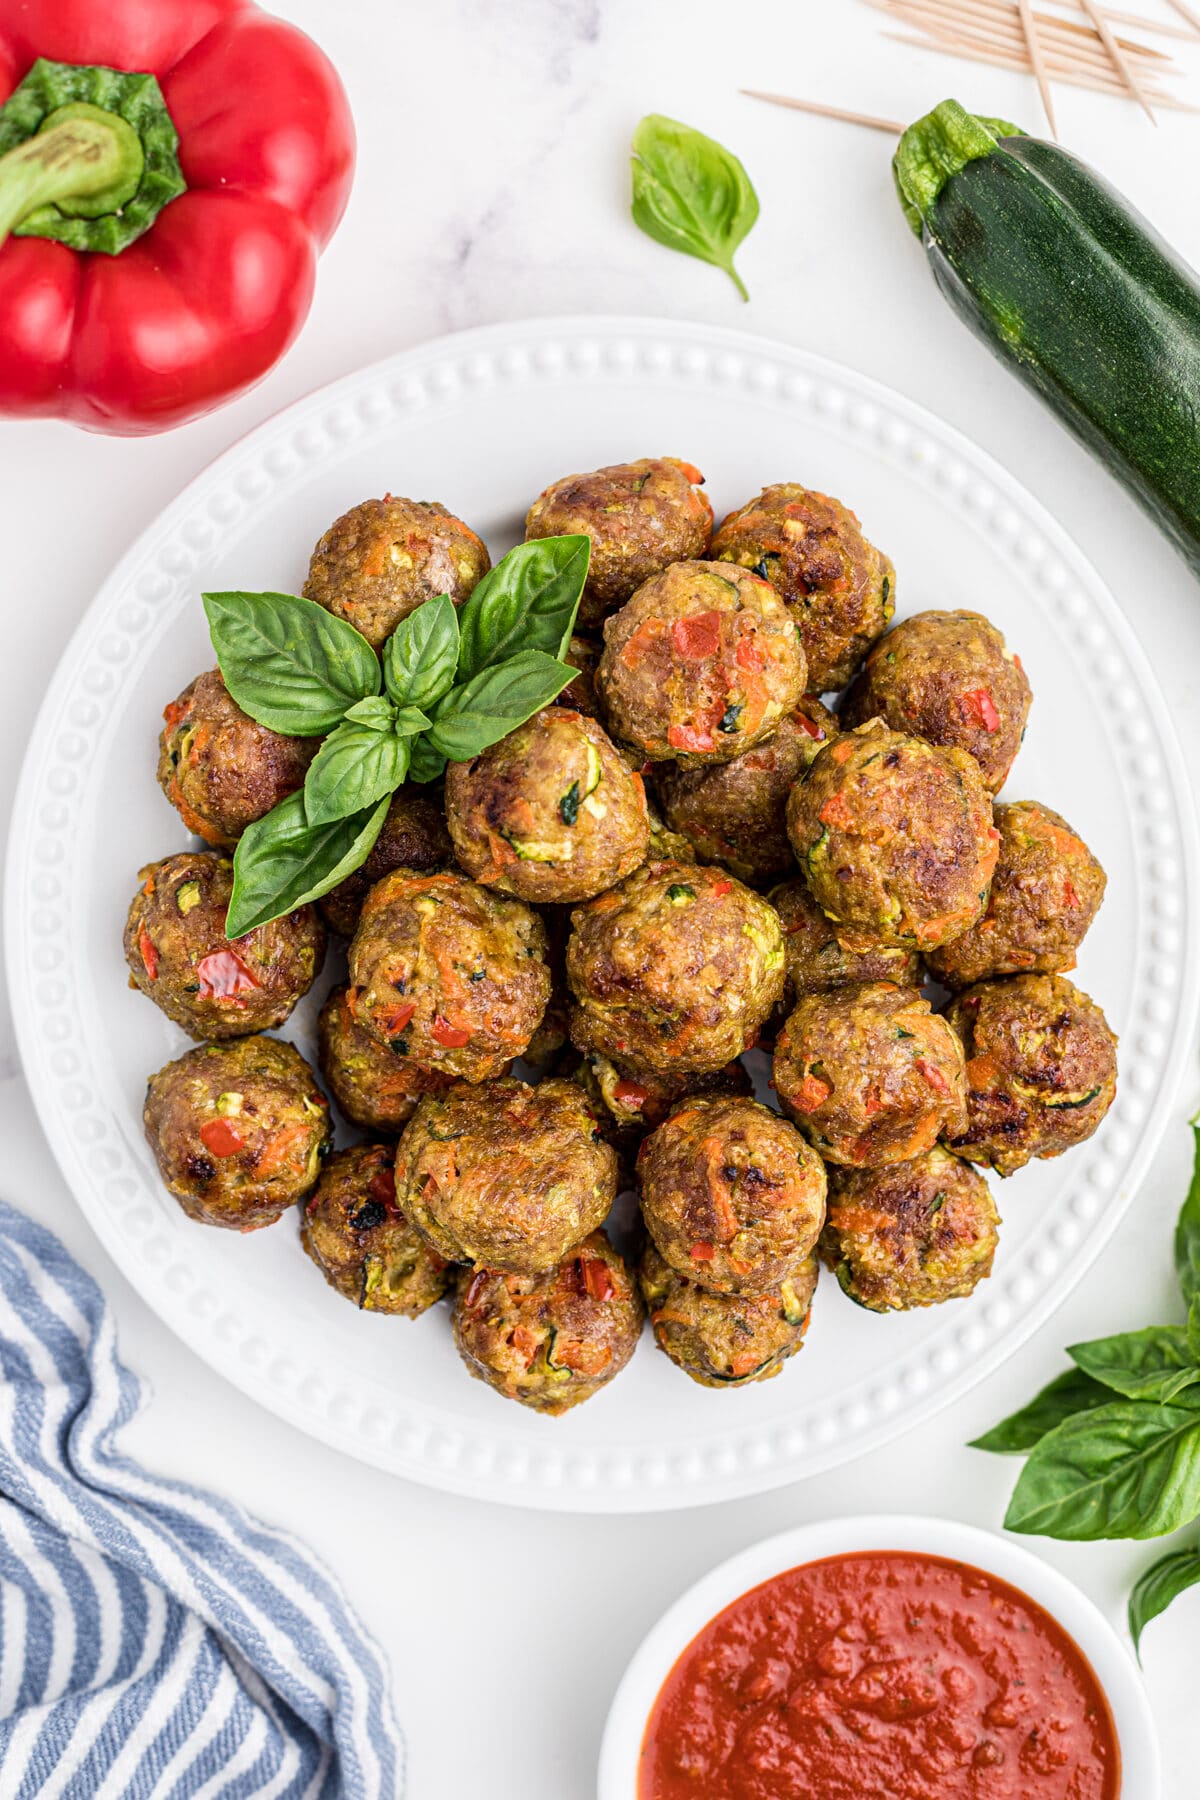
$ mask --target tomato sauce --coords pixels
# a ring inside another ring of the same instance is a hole
[[[679,1657],[655,1702],[642,1746],[637,1800],[997,1800],[1116,1800],[1120,1792],[1120,1752],[1106,1697],[1088,1661],[1068,1634],[1034,1601],[993,1575],[949,1559],[904,1552],[871,1552],[824,1559],[786,1572],[739,1598],[705,1627]]]

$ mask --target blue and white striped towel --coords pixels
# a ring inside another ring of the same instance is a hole
[[[146,1473],[119,1450],[118,1434],[142,1405],[140,1384],[118,1359],[113,1317],[98,1287],[52,1234],[0,1201],[0,1797],[14,1800],[390,1800],[403,1789],[402,1750],[382,1658],[329,1576],[302,1545],[212,1494]]]

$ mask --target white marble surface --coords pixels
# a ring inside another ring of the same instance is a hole
[[[1150,525],[945,311],[891,197],[886,138],[765,108],[736,95],[740,85],[800,91],[908,119],[951,91],[979,110],[1039,126],[1036,98],[1026,80],[886,43],[878,16],[853,0],[655,0],[426,0],[399,7],[394,0],[284,0],[278,8],[318,37],[345,73],[360,128],[360,175],[347,220],[325,261],[314,312],[298,347],[258,391],[214,417],[162,439],[118,443],[43,423],[0,427],[6,642],[0,665],[0,762],[6,818],[17,766],[47,676],[100,578],[132,537],[205,461],[278,406],[363,361],[447,329],[536,313],[621,311],[718,320],[812,347],[898,386],[983,441],[1043,497],[1107,575],[1153,660],[1189,758],[1200,756],[1200,591]],[[201,1366],[134,1295],[83,1224],[34,1122],[6,1014],[0,1022],[0,1120],[5,1194],[54,1226],[105,1285],[117,1310],[125,1354],[154,1390],[130,1444],[157,1467],[214,1483],[308,1538],[329,1560],[389,1652],[409,1743],[413,1800],[586,1800],[607,1700],[632,1648],[666,1601],[721,1556],[789,1523],[857,1509],[936,1511],[998,1529],[1013,1469],[962,1446],[1057,1369],[1064,1343],[1174,1315],[1169,1231],[1188,1173],[1186,1114],[1200,1096],[1195,1066],[1183,1071],[1178,1118],[1124,1226],[1081,1288],[1002,1372],[930,1425],[839,1472],[758,1500],[651,1519],[562,1518],[494,1509],[426,1492],[340,1460],[260,1410]],[[650,109],[675,114],[721,137],[742,155],[762,196],[763,218],[739,259],[753,299],[743,306],[723,277],[644,240],[627,220],[625,147],[636,119]],[[1058,117],[1066,140],[1125,189],[1194,263],[1200,264],[1195,173],[1200,120],[1166,113],[1157,131],[1133,107],[1062,91]],[[1168,1800],[1191,1800],[1200,1745],[1194,1686],[1200,1631],[1200,1593],[1150,1629],[1145,1664],[1166,1753]],[[1061,1546],[1029,1540],[1118,1619],[1131,1578],[1155,1553],[1152,1546]],[[1200,47],[1184,56],[1200,100]]]

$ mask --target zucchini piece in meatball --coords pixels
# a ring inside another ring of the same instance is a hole
[[[312,984],[324,958],[327,937],[315,908],[307,905],[231,941],[225,935],[226,917],[233,886],[233,862],[214,851],[180,853],[139,870],[139,886],[128,912],[123,941],[132,985],[156,1003],[166,1016],[198,1041],[243,1037],[282,1024]]]
[[[164,727],[159,740],[158,783],[189,830],[216,848],[233,848],[249,825],[257,821],[302,786],[321,739],[284,736],[258,724],[235,704],[218,669],[196,677],[163,711]]]
[[[289,1043],[262,1035],[194,1048],[159,1071],[149,1082],[144,1111],[145,1133],[165,1184],[188,1216],[197,1222],[246,1232],[270,1225],[314,1188],[331,1142],[328,1105],[308,1064]]]
[[[460,1273],[453,1322],[455,1343],[469,1373],[503,1395],[544,1414],[558,1416],[595,1395],[622,1371],[638,1346],[644,1316],[639,1291],[626,1265],[601,1232],[595,1232],[555,1268],[534,1276],[482,1269]]]
[[[386,875],[399,868],[427,874],[441,869],[453,862],[453,848],[446,825],[440,790],[408,783],[395,791],[379,834],[365,862],[317,902],[330,930],[344,937],[353,937],[368,890]]]
[[[878,716],[894,729],[936,744],[958,746],[976,759],[988,792],[995,794],[1003,785],[1022,741],[1031,701],[1031,688],[1018,657],[1007,649],[1003,636],[982,614],[966,611],[925,611],[903,620],[875,644],[842,705],[843,722],[852,727]]]
[[[616,1195],[616,1154],[600,1134],[594,1114],[577,1084],[549,1077],[535,1087],[507,1077],[476,1088],[465,1083],[421,1100],[401,1139],[396,1164],[398,1203],[428,1241],[445,1259],[523,1274],[536,1274],[551,1269],[605,1219]]]
[[[719,862],[744,881],[762,884],[795,867],[786,821],[787,801],[793,785],[824,744],[839,734],[836,719],[813,695],[805,695],[767,740],[726,763],[685,768],[675,764],[658,764],[654,781],[668,826],[685,837],[703,862]]]
[[[1003,1178],[1035,1158],[1052,1158],[1093,1136],[1116,1096],[1117,1040],[1098,1005],[1061,976],[1031,974],[978,984],[954,998],[945,1017],[961,1040],[966,1058],[967,1118],[966,1128],[947,1132],[947,1147],[968,1161],[992,1166]]]
[[[470,1082],[487,1081],[524,1050],[537,1028],[550,995],[551,977],[545,960],[546,936],[542,921],[522,902],[497,894],[454,872],[424,875],[400,869],[383,878],[368,893],[349,952],[350,1010],[355,1021],[394,1055]]]
[[[639,1280],[657,1346],[691,1379],[706,1387],[737,1387],[774,1377],[801,1347],[808,1328],[818,1273],[816,1256],[805,1257],[778,1286],[760,1294],[732,1295],[715,1293],[669,1267],[651,1242],[645,1248],[639,1270]]]
[[[453,1084],[453,1075],[423,1068],[392,1053],[356,1023],[350,1008],[347,985],[332,988],[318,1018],[318,1066],[338,1107],[351,1123],[368,1132],[399,1135],[424,1094],[442,1092]]]
[[[333,523],[314,548],[302,594],[352,625],[379,651],[398,625],[427,599],[444,593],[459,607],[490,568],[489,553],[478,535],[440,503],[413,500],[389,495],[357,504]]]
[[[930,950],[964,932],[983,915],[1000,842],[977,764],[963,750],[932,745],[874,722],[839,737],[819,752],[793,790],[788,805],[788,827],[795,853],[813,894],[845,947],[854,950],[893,946]]]
[[[449,1264],[414,1230],[396,1204],[392,1144],[363,1144],[332,1154],[302,1211],[301,1245],[331,1286],[361,1309],[416,1319],[445,1295],[451,1279]]]
[[[1035,801],[998,805],[993,813],[999,836],[999,851],[986,911],[976,925],[927,955],[930,970],[947,986],[956,990],[988,978],[1021,972],[1062,973],[1074,968],[1077,951],[1104,899],[1106,873],[1088,848],[1061,816]]]
[[[998,1239],[999,1216],[987,1184],[973,1168],[938,1146],[918,1158],[874,1169],[832,1169],[827,1218],[820,1245],[821,1256],[835,1274],[844,1292],[861,1306],[877,1312],[908,1310],[968,1296],[991,1272]]]
[[[854,513],[837,500],[795,483],[773,484],[722,521],[713,538],[712,556],[751,569],[772,583],[786,603],[801,636],[808,664],[808,685],[816,693],[843,688],[868,650],[890,622],[895,606],[895,572],[890,559],[868,542]]]
[[[874,1167],[911,1159],[932,1149],[941,1134],[961,1131],[966,1118],[963,1049],[955,1033],[916,989],[878,982],[803,997],[797,1004],[776,1041],[773,1076],[780,1103],[824,1160],[853,1167]]]
[[[615,888],[574,910],[566,968],[574,999],[571,1015],[571,1038],[580,1050],[599,1052],[635,1069],[677,1073],[718,1071],[749,1047],[782,991],[784,962],[778,915],[757,894],[715,869],[667,861],[645,864]]]
[[[637,587],[672,563],[703,556],[708,546],[713,517],[711,505],[698,488],[704,477],[691,464],[672,458],[648,458],[562,478],[548,486],[530,508],[526,521],[526,541],[560,535],[585,534],[591,541],[589,572],[577,614],[580,631],[598,631],[604,619],[623,605]]]
[[[782,1003],[788,1011],[802,997],[864,982],[887,981],[911,987],[919,982],[920,960],[912,947],[880,947],[854,951],[841,946],[830,921],[814,900],[806,881],[800,876],[771,889],[766,898],[780,916],[786,965],[786,980]]]
[[[825,1216],[826,1174],[820,1158],[791,1124],[753,1099],[689,1099],[644,1141],[636,1163],[645,1225],[661,1256],[674,1270],[721,1294],[763,1293],[776,1288],[798,1262],[813,1251]]]
[[[459,864],[480,883],[535,903],[560,904],[588,899],[613,885],[645,861],[650,838],[644,782],[628,768],[599,723],[580,713],[550,705],[473,759],[449,764],[446,781],[447,822]]]
[[[770,584],[732,565],[693,561],[676,563],[644,583],[605,625],[605,646],[596,675],[597,690],[614,734],[653,761],[725,763],[770,736],[804,693],[805,659],[787,610]]]

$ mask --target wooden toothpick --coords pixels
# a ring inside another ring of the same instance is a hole
[[[1042,53],[1037,24],[1033,16],[1031,0],[1017,0],[1018,11],[1026,42],[1029,58],[1052,135],[1057,138],[1057,130],[1049,79]]]
[[[775,105],[875,129],[897,136],[901,135],[905,128],[902,123],[813,101],[754,90],[738,90],[745,96]]]
[[[1080,6],[1093,25],[1115,67],[1151,122],[1156,123],[1152,107],[1128,57],[1117,40],[1096,0],[1079,0]]]

